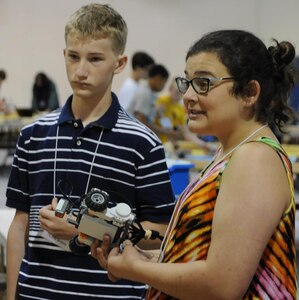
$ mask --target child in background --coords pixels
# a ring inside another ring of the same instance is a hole
[[[204,151],[212,154],[216,150],[216,146],[210,143],[205,142],[196,135],[189,130],[187,124],[187,118],[186,111],[182,102],[182,95],[178,89],[174,78],[171,82],[168,94],[159,96],[155,104],[156,116],[155,120],[155,124],[159,127],[175,131],[176,134],[169,135],[161,133],[159,136],[164,145],[167,145],[166,149],[171,149],[171,147],[174,147],[174,151],[176,147],[176,142],[181,140],[192,141],[198,147]]]
[[[129,108],[141,80],[147,78],[150,66],[154,64],[154,60],[148,53],[141,51],[133,54],[131,65],[132,67],[130,77],[125,80],[119,91],[118,95],[120,104],[122,105],[125,110]]]

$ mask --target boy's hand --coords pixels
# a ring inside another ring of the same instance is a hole
[[[54,238],[59,239],[64,239],[68,240],[78,233],[75,227],[67,222],[67,215],[63,218],[59,218],[55,216],[55,211],[57,204],[57,198],[53,198],[52,203],[40,209],[40,214],[39,219],[41,224],[41,228],[49,232]]]

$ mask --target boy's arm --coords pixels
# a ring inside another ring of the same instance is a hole
[[[168,225],[166,224],[159,223],[155,223],[148,221],[145,221],[141,222],[141,224],[144,229],[154,230],[158,232],[160,236],[164,237],[166,230]],[[156,249],[160,248],[161,243],[162,241],[158,238],[154,240],[148,240],[142,239],[138,244],[138,246],[145,250]]]
[[[16,291],[17,283],[21,262],[23,258],[25,252],[25,248],[27,243],[28,233],[28,227],[29,217],[28,213],[23,212],[17,210],[8,232],[7,245],[7,300],[14,300]]]

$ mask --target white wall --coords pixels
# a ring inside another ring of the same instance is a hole
[[[171,76],[182,74],[184,67],[184,59],[187,48],[205,32],[217,29],[232,28],[248,30],[256,34],[269,44],[272,37],[288,40],[299,46],[299,0],[159,0],[105,0],[98,3],[108,3],[122,14],[129,27],[129,33],[126,53],[130,58],[132,53],[138,50],[148,51],[158,62],[163,64],[169,69]],[[66,78],[63,58],[64,38],[64,27],[67,20],[74,11],[84,4],[97,1],[75,0],[0,0],[0,68],[7,70],[8,78],[3,84],[0,94],[10,96],[17,106],[29,107],[31,100],[31,90],[35,74],[40,71],[44,71],[53,79],[57,86],[62,105],[71,92]],[[116,76],[113,89],[117,92],[122,82],[131,73],[129,64],[122,74]]]

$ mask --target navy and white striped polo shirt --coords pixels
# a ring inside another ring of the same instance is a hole
[[[127,114],[120,106],[116,96],[112,93],[112,104],[104,116],[84,128],[80,120],[75,120],[71,111],[71,96],[63,108],[46,115],[32,124],[23,128],[18,142],[7,190],[7,206],[29,213],[30,224],[28,246],[21,267],[19,279],[19,291],[20,299],[88,299],[92,298],[105,299],[141,299],[144,291],[144,285],[133,282],[122,280],[115,283],[110,282],[106,273],[91,256],[79,257],[65,251],[42,237],[38,216],[40,208],[50,203],[53,197],[63,197],[57,185],[59,181],[72,183],[71,200],[79,205],[79,198],[95,186],[110,193],[111,201],[130,203],[140,221],[147,220],[154,222],[168,222],[173,209],[174,199],[162,144],[155,134],[137,120]]]

